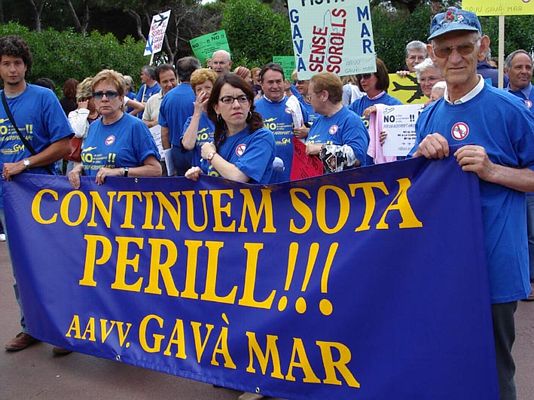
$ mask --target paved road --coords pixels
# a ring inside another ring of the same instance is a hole
[[[18,353],[5,353],[2,345],[20,330],[17,322],[18,310],[13,294],[11,268],[7,261],[6,244],[0,242],[0,400],[101,400],[165,400],[169,399],[192,400],[236,400],[240,392],[223,389],[217,389],[209,385],[94,357],[75,353],[62,357],[53,357],[50,345],[41,343]],[[531,376],[534,366],[534,303],[520,303],[516,317],[518,335],[515,348],[517,371],[518,400],[534,400],[534,381]]]

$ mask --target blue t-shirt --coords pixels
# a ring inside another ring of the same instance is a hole
[[[349,109],[356,113],[358,116],[362,117],[364,124],[367,129],[369,128],[369,118],[364,118],[363,115],[364,110],[373,105],[379,104],[392,105],[402,105],[402,102],[386,93],[379,97],[372,100],[366,95],[356,100],[350,104]]]
[[[7,98],[7,102],[19,130],[31,144],[35,151],[39,153],[55,142],[73,135],[73,131],[63,110],[56,96],[51,90],[28,83],[26,88],[19,96],[12,98]],[[26,149],[8,118],[6,111],[0,101],[0,171],[2,171],[4,163],[17,162],[32,155],[30,151]],[[42,167],[30,168],[28,172],[39,174],[48,174],[47,169]],[[3,201],[1,179],[0,180],[0,208],[3,208]],[[55,165],[49,165],[50,170],[55,170]]]
[[[159,152],[152,136],[145,124],[137,118],[125,113],[119,120],[109,125],[104,125],[101,119],[96,121],[90,125],[87,137],[83,142],[81,156],[85,174],[89,176],[95,176],[100,168],[105,167],[109,168],[132,167],[142,166],[144,162],[149,156],[153,156],[159,160]]]
[[[156,82],[152,87],[148,87],[146,84],[142,84],[135,98],[138,102],[146,103],[151,96],[158,93],[161,89],[160,85]],[[144,94],[143,96],[143,92],[144,90]],[[146,91],[145,89],[146,86]]]
[[[203,144],[209,142],[213,142],[214,132],[215,127],[213,123],[205,112],[202,112],[199,122],[197,133],[196,140],[195,148],[193,149],[192,166],[200,166],[202,161],[201,156],[201,148]],[[184,135],[191,122],[192,116],[187,119],[181,137],[182,139]]]
[[[324,116],[320,116],[312,126],[308,135],[307,142],[312,143],[316,143],[340,145],[347,145],[352,148],[356,157],[360,162],[362,167],[366,165],[366,156],[369,143],[369,139],[368,134],[360,118],[356,114],[344,106],[342,109],[332,116],[328,117]]]
[[[270,130],[274,135],[276,146],[276,156],[282,159],[284,163],[284,170],[274,173],[272,181],[273,183],[289,181],[292,163],[293,151],[292,137],[294,136],[293,129],[293,120],[292,115],[289,109],[286,105],[288,98],[284,97],[280,102],[273,102],[263,97],[255,102],[255,108],[257,112],[261,114],[264,123],[264,127]],[[304,122],[307,122],[307,118],[303,109]]]
[[[531,83],[527,87],[522,90],[514,91],[513,91],[508,88],[508,91],[512,94],[522,99],[527,108],[532,112],[534,112],[534,106],[533,108],[534,98],[534,88]]]
[[[450,145],[476,144],[484,147],[490,160],[494,163],[514,168],[532,168],[534,164],[534,116],[529,112],[518,98],[502,90],[497,89],[486,83],[482,91],[474,98],[463,104],[452,105],[441,99],[424,109],[416,124],[417,139],[413,152],[426,135],[437,132],[446,138]],[[488,264],[491,298],[492,303],[505,303],[525,298],[530,292],[525,194],[499,185],[480,180],[480,191],[485,241],[485,249]]]
[[[315,112],[311,104],[306,102],[303,95],[299,92],[295,85],[292,84],[290,88],[290,89],[292,93],[299,101],[301,105],[303,110],[305,110],[306,113],[308,118],[308,125],[312,125],[317,118],[319,118],[320,114],[315,113]]]
[[[302,101],[299,99],[302,108],[306,113],[308,117],[308,124],[311,126],[320,116],[320,114],[315,113],[315,112],[311,104],[307,103],[303,100]]]
[[[174,88],[165,95],[162,101],[159,112],[158,123],[163,127],[167,127],[169,130],[169,139],[172,146],[180,146],[180,141],[185,123],[189,117],[193,115],[194,110],[195,94],[190,84],[184,82]]]
[[[218,154],[227,161],[233,164],[242,172],[250,178],[249,183],[254,183],[267,184],[271,182],[272,166],[275,155],[275,142],[272,132],[264,128],[261,128],[251,133],[247,126],[245,129],[232,136],[226,138],[219,146],[217,150]],[[204,172],[213,176],[221,176],[211,165],[203,164]]]

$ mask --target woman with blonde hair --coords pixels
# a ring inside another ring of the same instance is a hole
[[[97,184],[103,184],[107,176],[140,177],[161,175],[161,166],[159,162],[159,153],[149,130],[142,121],[124,112],[125,83],[122,74],[112,70],[107,69],[99,72],[92,80],[92,96],[97,112],[101,115],[100,119],[91,124],[86,138],[82,146],[82,162],[76,165],[68,175],[71,185],[76,189],[80,187],[80,176],[84,173],[95,178]]]
[[[206,68],[196,69],[192,74],[190,82],[196,97],[193,115],[186,120],[181,140],[182,146],[185,150],[193,150],[192,162],[192,166],[199,166],[201,162],[201,148],[204,143],[213,141],[214,126],[213,122],[209,119],[207,112],[207,103],[213,87],[218,76],[213,70]]]

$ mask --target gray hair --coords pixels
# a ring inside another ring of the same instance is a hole
[[[518,49],[509,54],[506,58],[504,63],[504,67],[506,70],[510,70],[512,66],[512,62],[514,57],[519,54],[524,54],[528,56],[532,64],[533,58],[532,60],[532,55],[526,51],[522,49]]]
[[[431,58],[425,58],[422,62],[414,66],[416,73],[417,79],[419,82],[421,74],[425,72],[427,69],[432,68],[437,68],[433,62]]]
[[[446,82],[444,81],[438,81],[433,85],[432,89],[443,89],[443,91],[446,87]]]
[[[227,61],[231,61],[231,56],[229,52],[225,50],[221,49],[221,50],[214,51],[211,58],[213,58],[217,55],[223,55],[229,60]]]
[[[196,57],[187,56],[181,58],[177,60],[176,65],[176,72],[181,83],[182,82],[189,82],[192,73],[201,67],[200,61]]]
[[[421,50],[425,52],[425,54],[427,54],[427,50],[426,45],[424,42],[416,40],[409,42],[406,46],[405,52],[407,57],[409,53],[409,51],[414,50]]]

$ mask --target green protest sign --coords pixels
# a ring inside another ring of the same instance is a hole
[[[214,51],[221,50],[225,50],[230,52],[230,50],[226,34],[224,30],[220,30],[215,32],[204,35],[190,40],[190,44],[194,54],[201,62],[203,64],[205,64],[206,60],[211,57]]]
[[[291,80],[291,75],[295,69],[296,67],[295,60],[294,56],[273,56],[272,61],[280,65],[284,71],[284,75],[287,80]]]

